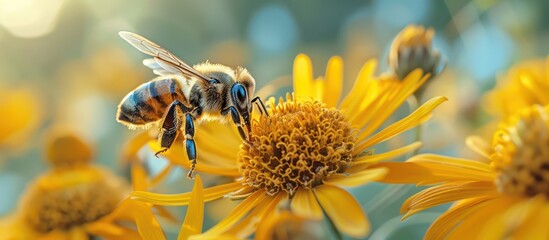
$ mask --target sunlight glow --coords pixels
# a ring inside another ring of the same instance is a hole
[[[0,25],[12,34],[18,37],[29,38],[39,37],[47,34],[55,28],[56,23],[56,18],[65,0],[21,0],[17,1],[9,0],[0,0]]]

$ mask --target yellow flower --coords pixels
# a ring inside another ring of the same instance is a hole
[[[526,108],[534,104],[549,105],[549,77],[549,58],[544,59],[538,59],[524,62],[517,65],[510,69],[508,73],[501,78],[499,78],[495,88],[491,91],[487,93],[486,102],[486,109],[491,113],[499,116],[508,117],[512,115],[521,109]]]
[[[389,66],[394,73],[402,79],[415,69],[420,68],[426,73],[430,73],[433,77],[439,74],[444,67],[445,63],[438,51],[432,47],[432,41],[435,33],[432,28],[426,28],[422,26],[409,25],[402,30],[395,38],[392,43],[390,49],[388,61],[389,61]]]
[[[1,220],[0,229],[0,239],[87,239],[91,236],[98,236],[110,239],[163,239],[163,234],[148,204],[126,198],[129,189],[124,181],[107,170],[90,164],[93,153],[91,147],[73,134],[62,132],[55,132],[50,136],[46,151],[46,158],[53,168],[40,176],[28,186],[17,211],[13,215]],[[128,225],[123,222],[136,223],[137,231]]]
[[[0,86],[0,94],[2,97],[0,101],[0,111],[4,116],[0,125],[0,150],[3,152],[7,150],[11,150],[22,147],[28,142],[29,138],[38,127],[43,118],[43,113],[38,94],[34,91],[26,89],[19,89],[1,88]]]
[[[433,98],[410,115],[383,129],[378,129],[428,77],[422,75],[421,69],[414,71],[401,81],[397,79],[387,79],[380,81],[373,76],[377,61],[370,61],[365,64],[349,94],[340,102],[343,62],[338,56],[329,60],[325,79],[313,79],[312,63],[306,55],[298,55],[294,63],[294,95],[289,94],[275,105],[274,101],[270,101],[270,117],[263,116],[253,121],[251,142],[243,144],[234,126],[215,122],[202,124],[195,134],[199,153],[197,171],[232,177],[233,182],[204,189],[204,201],[210,201],[224,196],[234,199],[244,199],[226,218],[197,238],[202,239],[225,233],[246,237],[254,231],[254,224],[268,218],[282,200],[289,200],[292,213],[318,221],[324,218],[324,212],[338,230],[352,237],[365,237],[369,231],[369,223],[360,205],[350,193],[342,188],[357,186],[382,177],[387,171],[383,168],[371,168],[372,164],[408,153],[420,147],[420,143],[415,143],[384,153],[372,153],[372,147],[418,125],[428,119],[433,109],[445,101],[444,97]],[[190,193],[168,195],[137,191],[132,193],[133,198],[159,205],[185,205],[189,203]],[[179,143],[164,155],[175,164],[189,167],[189,162],[184,156],[183,147]],[[156,143],[152,143],[153,151],[159,148]]]
[[[502,124],[494,135],[492,146],[481,155],[489,157],[489,162],[485,162],[427,154],[416,156],[404,163],[379,163],[377,167],[387,167],[389,171],[382,181],[392,183],[413,183],[421,185],[435,184],[409,198],[403,205],[401,211],[405,213],[404,218],[431,207],[447,203],[456,202],[453,206],[436,220],[427,231],[424,239],[548,239],[549,233],[545,225],[549,215],[549,146],[549,107],[544,108],[538,105],[525,109],[511,120]]]

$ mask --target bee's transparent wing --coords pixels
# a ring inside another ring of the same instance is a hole
[[[120,31],[119,35],[130,44],[137,49],[142,52],[149,55],[154,57],[155,65],[148,59],[144,60],[144,64],[151,68],[156,74],[161,73],[169,73],[170,74],[179,73],[187,76],[196,77],[205,81],[209,82],[210,78],[190,66],[178,58],[170,52],[151,41],[137,34],[124,31]],[[158,69],[163,68],[164,71]]]
[[[153,74],[154,73],[160,76],[165,75],[169,75],[174,74],[174,72],[172,71],[167,70],[164,68],[159,64],[157,62],[154,58],[143,59],[143,64],[153,70]],[[175,72],[175,75],[176,74],[180,73],[180,71]]]

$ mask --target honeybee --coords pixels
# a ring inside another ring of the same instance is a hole
[[[151,41],[135,33],[122,31],[118,34],[130,44],[140,51],[153,57],[143,60],[143,64],[152,69],[159,77],[141,85],[126,95],[118,106],[117,121],[131,129],[147,129],[153,126],[160,126],[158,138],[162,149],[154,154],[155,156],[168,150],[180,132],[184,130],[187,155],[192,164],[187,177],[191,178],[195,169],[197,156],[195,142],[193,138],[195,131],[194,123],[207,119],[216,119],[221,120],[229,118],[228,114],[237,127],[240,135],[244,141],[250,138],[251,130],[251,123],[250,118],[254,102],[262,114],[268,114],[260,97],[250,98],[255,92],[255,80],[245,68],[240,67],[233,69],[223,65],[206,62],[198,64],[192,67],[187,64],[168,51]]]

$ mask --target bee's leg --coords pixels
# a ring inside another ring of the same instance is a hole
[[[260,110],[261,114],[265,114],[266,116],[270,116],[269,115],[264,104],[262,100],[259,96],[257,96],[251,100],[251,102],[256,104],[257,105],[259,110]]]
[[[222,110],[221,114],[224,115],[226,115],[229,111],[231,114],[231,116],[233,121],[237,127],[240,135],[242,139],[246,141],[247,139],[246,134],[243,128],[242,127],[240,119],[240,116],[238,112],[234,106],[229,106],[229,107],[223,110]]]
[[[192,162],[191,164],[191,168],[188,173],[187,177],[192,179],[193,177],[192,176],[196,166],[196,148],[194,138],[194,127],[193,118],[190,112],[185,113],[185,138],[186,148],[188,159]]]
[[[154,154],[158,158],[158,154],[162,153],[168,150],[171,146],[177,137],[179,130],[181,126],[182,122],[179,116],[177,106],[180,104],[179,101],[175,101],[170,104],[163,118],[162,126],[160,132],[159,137],[159,141],[162,149]]]
[[[169,148],[162,148],[162,149],[158,151],[154,154],[156,158],[160,158],[159,157],[158,155],[167,151]]]

